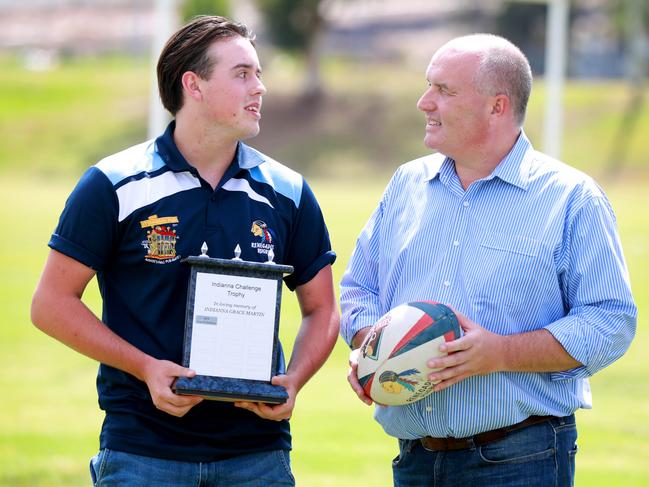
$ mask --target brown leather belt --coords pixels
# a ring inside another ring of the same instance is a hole
[[[450,437],[444,438],[425,437],[420,439],[421,444],[426,450],[435,451],[447,451],[469,449],[499,440],[504,438],[511,432],[556,418],[553,416],[530,416],[524,421],[502,428],[484,432],[471,437],[461,438],[454,438]]]

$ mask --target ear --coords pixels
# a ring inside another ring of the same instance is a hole
[[[182,75],[181,79],[183,90],[187,96],[197,101],[202,101],[202,94],[200,86],[200,80],[199,76],[195,73],[191,71],[187,71]]]
[[[509,98],[503,94],[499,94],[493,97],[491,113],[493,115],[501,117],[511,110],[511,104]]]

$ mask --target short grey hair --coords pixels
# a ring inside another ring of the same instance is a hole
[[[493,34],[472,34],[454,39],[445,44],[442,49],[447,47],[463,51],[472,52],[479,56],[479,65],[474,77],[474,84],[478,92],[490,96],[504,94],[510,99],[514,116],[517,123],[522,127],[525,117],[532,86],[532,71],[528,60],[519,48],[507,39]]]

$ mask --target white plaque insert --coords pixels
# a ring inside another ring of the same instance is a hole
[[[275,330],[274,326],[277,300],[277,282],[273,280],[231,275],[197,272],[196,279],[193,324],[189,367],[201,375],[215,376],[269,381],[272,375],[271,369],[274,337]]]

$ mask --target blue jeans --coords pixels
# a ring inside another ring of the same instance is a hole
[[[231,486],[260,487],[295,486],[295,480],[290,469],[289,453],[283,450],[279,450],[248,454],[213,462],[187,462],[162,459],[142,456],[103,448],[90,462],[90,471],[94,487],[198,487]]]
[[[399,440],[400,454],[393,462],[394,487],[572,487],[574,483],[575,462],[577,433],[574,415],[553,419],[512,432],[503,439],[470,449],[451,451],[427,451],[418,440]]]

